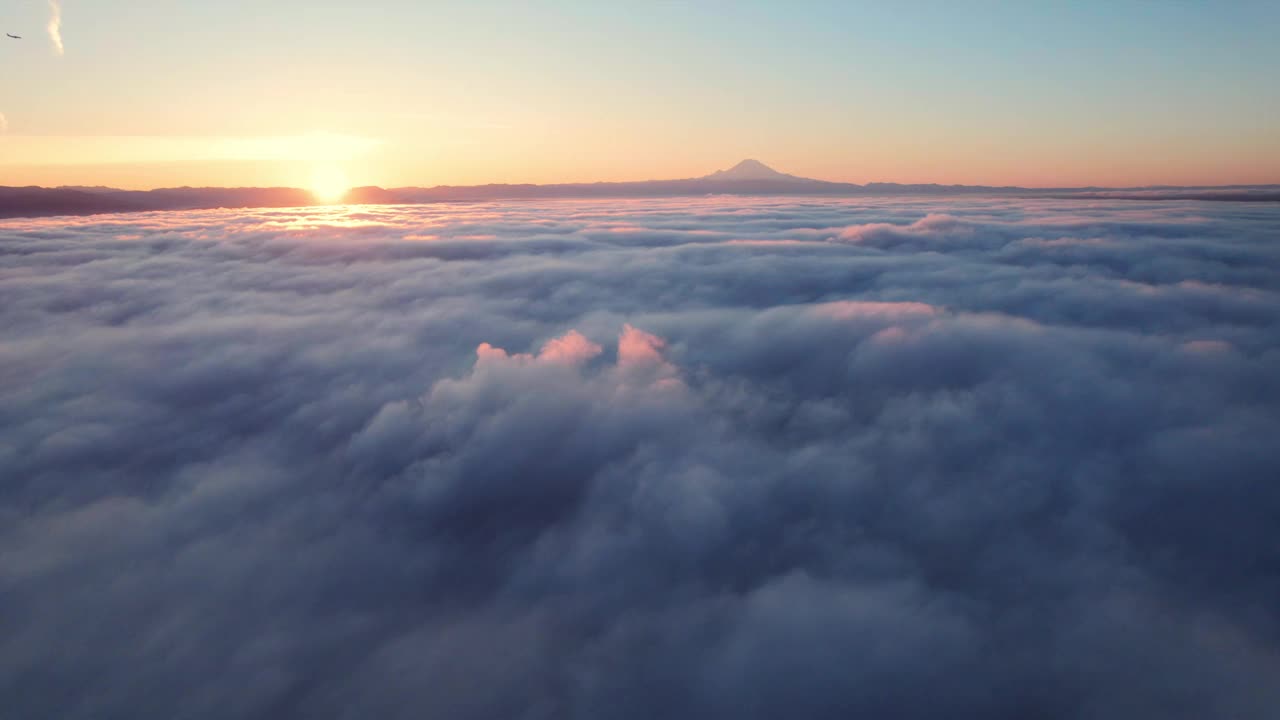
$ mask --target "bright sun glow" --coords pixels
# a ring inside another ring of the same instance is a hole
[[[317,167],[312,175],[310,189],[317,201],[325,203],[334,203],[340,201],[350,188],[350,184],[345,174],[338,168],[331,166]]]

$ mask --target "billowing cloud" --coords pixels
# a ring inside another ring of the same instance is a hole
[[[1270,718],[1280,703],[1280,568],[1274,519],[1280,516],[1280,207],[1256,203],[961,199],[826,200],[741,198],[212,211],[0,221],[0,705],[15,717],[521,718],[526,717]]]
[[[51,42],[56,54],[60,56],[64,55],[64,46],[61,32],[62,20],[62,10],[60,0],[48,0],[50,15],[46,28]]]

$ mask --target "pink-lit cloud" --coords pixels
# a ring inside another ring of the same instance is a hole
[[[815,312],[836,319],[846,320],[857,319],[873,319],[881,321],[892,321],[904,319],[917,319],[935,316],[941,311],[937,308],[926,303],[914,302],[851,301],[836,301],[815,306]]]
[[[539,357],[544,360],[552,362],[561,362],[571,364],[578,364],[599,355],[603,350],[601,346],[588,340],[580,333],[574,330],[558,338],[550,340],[542,347]]]

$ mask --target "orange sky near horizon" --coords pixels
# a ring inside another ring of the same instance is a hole
[[[698,177],[752,157],[786,173],[832,181],[1007,185],[1026,187],[1263,184],[1280,183],[1280,88],[1269,71],[1280,64],[1280,48],[1269,29],[1280,23],[1280,4],[1248,2],[1214,7],[1087,1],[1067,6],[926,3],[910,11],[868,2],[801,1],[803,13],[772,3],[654,5],[644,9],[567,0],[537,9],[513,2],[423,4],[400,0],[315,5],[297,0],[154,3],[122,0],[64,7],[55,36],[40,38],[50,5],[22,4],[7,22],[27,36],[0,47],[0,185],[105,185],[131,189],[180,186],[308,186],[318,174],[381,187],[615,181]]]
[[[1037,146],[1032,138],[940,138],[936,140],[880,134],[853,139],[839,147],[825,147],[821,141],[753,144],[747,139],[722,138],[698,144],[681,153],[663,151],[674,141],[655,138],[627,147],[579,132],[571,137],[522,137],[517,128],[503,128],[431,143],[411,138],[384,139],[324,133],[270,137],[60,136],[0,135],[0,185],[102,185],[130,189],[182,186],[307,186],[318,170],[342,172],[352,185],[413,186],[620,181],[697,177],[729,166],[746,157],[757,158],[783,172],[825,180],[860,183],[883,182],[1022,186],[1026,187],[1261,184],[1280,183],[1280,142],[1266,136],[1187,147],[1178,137],[1152,137],[1141,143],[1094,142],[1086,148]]]

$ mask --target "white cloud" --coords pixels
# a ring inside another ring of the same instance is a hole
[[[62,11],[60,0],[49,0],[50,17],[46,27],[50,40],[57,55],[61,56],[65,53],[61,31],[62,23]]]

